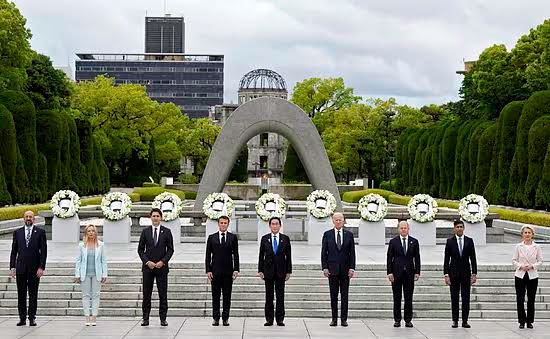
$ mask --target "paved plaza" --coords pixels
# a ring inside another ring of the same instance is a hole
[[[414,321],[415,328],[392,328],[392,320],[354,319],[349,321],[349,327],[328,327],[329,320],[311,318],[305,319],[291,318],[285,320],[286,327],[275,326],[267,328],[263,326],[264,318],[231,318],[229,327],[212,327],[210,318],[168,318],[169,327],[161,327],[153,317],[149,327],[141,327],[139,319],[125,318],[98,318],[97,327],[86,327],[81,318],[66,318],[58,319],[41,317],[37,318],[38,327],[16,327],[17,318],[0,318],[0,338],[53,338],[57,339],[68,338],[145,338],[149,339],[162,338],[335,338],[344,336],[349,339],[356,338],[497,338],[550,338],[550,322],[536,322],[531,330],[526,329],[520,330],[514,321],[469,321],[473,328],[467,329],[460,328],[452,329],[449,321],[438,321],[422,320]]]

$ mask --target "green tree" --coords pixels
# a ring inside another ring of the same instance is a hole
[[[237,159],[230,173],[228,180],[231,181],[243,182],[247,182],[248,174],[248,148],[245,144],[241,149],[241,150]],[[284,180],[284,174],[283,177]]]
[[[284,165],[283,174],[283,178],[284,182],[297,182],[310,183],[308,178],[304,167],[300,159],[290,143],[287,149],[287,154],[286,159]]]
[[[460,126],[456,123],[451,125],[446,129],[441,143],[440,160],[439,164],[440,176],[440,186],[439,191],[440,197],[448,198],[452,198],[452,184],[454,181],[454,163],[456,148],[458,132]]]
[[[17,158],[16,163],[15,182],[17,183],[15,186],[16,191],[16,195],[14,201],[21,203],[30,203],[33,199],[33,194],[28,177],[25,171],[24,162],[20,151],[17,145]]]
[[[14,202],[18,202],[14,200],[18,197],[16,193],[16,185],[15,181],[17,154],[17,148],[15,124],[13,120],[12,115],[9,110],[2,105],[0,105],[0,146],[0,158],[2,161],[2,166],[7,188]]]
[[[70,80],[66,77],[64,72],[54,68],[49,57],[35,52],[30,64],[26,68],[27,77],[26,86],[26,90],[29,96],[32,100],[37,109],[55,109],[60,110],[69,106],[70,102],[71,86]]]
[[[0,206],[8,205],[12,203],[11,196],[7,188],[3,170],[1,158],[0,159]]]
[[[26,23],[26,19],[21,14],[14,3],[6,0],[0,0],[0,89],[10,89],[21,90],[25,80],[25,73],[24,69],[30,61],[32,56],[32,52],[29,41],[32,36],[30,30],[25,27]]]
[[[468,143],[470,136],[472,127],[477,124],[477,121],[471,121],[463,124],[459,127],[457,137],[454,162],[454,171],[452,184],[451,189],[451,197],[454,199],[461,199],[464,193],[463,188],[464,184],[462,180],[463,180],[463,173],[467,167],[469,171],[469,164],[466,166],[463,153],[469,147]]]
[[[478,194],[482,194],[489,180],[491,163],[488,159],[491,159],[497,130],[497,123],[492,123],[482,134],[479,141],[478,156],[476,170],[476,179],[474,187],[474,193]]]
[[[546,210],[550,209],[550,143],[545,155],[543,169],[542,173],[541,178],[537,187],[536,193],[535,208],[542,208]],[[0,193],[1,191],[1,185],[0,187]]]
[[[532,209],[535,205],[536,190],[542,175],[544,160],[550,139],[550,115],[544,115],[536,120],[530,128],[528,138],[528,149],[529,155],[528,172],[523,197],[523,205]]]
[[[429,191],[432,196],[441,196],[439,191],[441,178],[440,180],[441,171],[439,170],[439,166],[441,154],[441,145],[443,137],[448,126],[448,124],[444,123],[437,128],[432,145],[431,162],[431,166],[433,173],[433,177],[431,186]]]
[[[38,151],[46,156],[47,164],[47,196],[53,195],[57,190],[61,188],[59,184],[59,172],[61,169],[61,152],[63,137],[63,126],[62,119],[58,111],[52,110],[42,110],[37,113],[37,120],[36,124],[37,128],[37,139]]]
[[[209,119],[204,118],[202,119],[197,119],[189,120],[186,126],[179,135],[178,143],[180,146],[181,153],[185,158],[189,159],[193,162],[195,175],[202,174],[206,165],[211,152],[217,137],[220,131],[220,127],[211,122]]]
[[[464,194],[469,194],[474,192],[477,175],[478,153],[480,140],[482,135],[488,127],[489,128],[493,123],[491,122],[485,122],[476,127],[475,127],[470,139],[470,142],[468,146],[469,170],[470,180],[468,184],[468,189]]]

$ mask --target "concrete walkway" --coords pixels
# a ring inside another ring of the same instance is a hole
[[[58,319],[41,317],[37,319],[38,327],[16,327],[17,318],[0,318],[0,335],[3,339],[14,338],[54,338],[58,339],[69,338],[146,338],[150,339],[161,338],[335,338],[344,336],[349,339],[356,338],[521,338],[549,338],[550,322],[537,322],[531,330],[527,329],[519,330],[516,322],[488,321],[471,321],[472,329],[451,329],[449,321],[436,321],[424,320],[414,321],[415,328],[393,328],[390,320],[353,319],[349,321],[349,327],[328,327],[328,319],[286,319],[286,327],[263,327],[263,318],[231,318],[229,327],[212,327],[210,318],[168,318],[169,327],[161,327],[156,320],[152,318],[150,327],[141,327],[139,319],[127,318],[99,318],[97,327],[85,327],[82,318],[68,318]]]

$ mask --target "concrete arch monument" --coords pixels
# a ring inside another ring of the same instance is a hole
[[[208,194],[214,192],[221,192],[243,145],[254,136],[266,132],[274,132],[282,135],[290,141],[302,162],[314,189],[326,189],[333,193],[337,201],[338,209],[341,209],[341,202],[333,171],[331,167],[322,141],[310,118],[299,107],[284,99],[269,97],[262,97],[245,103],[237,108],[227,120],[216,140],[202,178],[194,207],[195,210],[202,210],[202,203]]]

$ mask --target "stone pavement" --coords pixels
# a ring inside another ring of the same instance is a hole
[[[312,318],[304,319],[295,318],[285,319],[286,327],[275,326],[267,328],[263,326],[264,318],[231,318],[229,327],[212,327],[210,318],[168,318],[169,327],[161,327],[155,319],[151,318],[151,327],[141,327],[138,318],[99,318],[97,327],[85,327],[82,318],[66,317],[59,319],[41,317],[37,318],[38,327],[16,327],[17,318],[0,318],[0,335],[1,339],[22,338],[54,338],[58,339],[69,338],[128,338],[132,339],[145,338],[151,339],[158,338],[333,338],[344,336],[348,339],[359,338],[524,338],[548,338],[550,334],[550,322],[536,322],[532,330],[527,329],[519,330],[515,321],[471,321],[472,329],[455,328],[450,328],[450,321],[419,320],[414,322],[415,328],[392,328],[392,320],[364,319],[350,319],[348,328],[328,326],[329,320]]]

